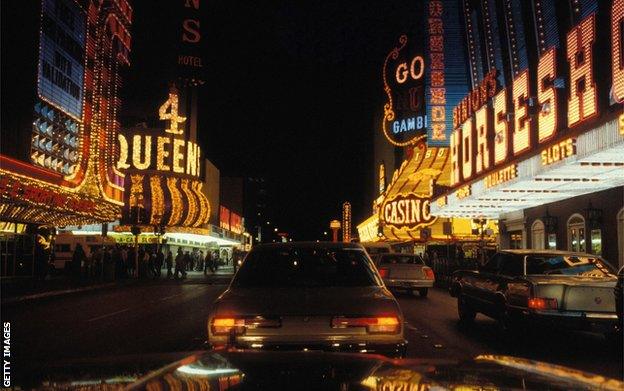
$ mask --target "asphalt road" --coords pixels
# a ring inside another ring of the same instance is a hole
[[[212,285],[208,283],[168,281],[136,286],[127,286],[12,306],[2,309],[2,321],[11,321],[13,368],[17,378],[40,365],[61,360],[196,350],[201,348],[205,338],[206,318],[213,300],[225,289],[225,285]],[[611,346],[600,336],[539,331],[513,341],[504,338],[492,320],[478,315],[475,325],[467,329],[458,328],[455,300],[442,290],[431,290],[425,299],[415,296],[397,295],[406,319],[406,332],[409,343],[408,357],[452,359],[466,359],[481,354],[506,354],[560,364],[612,377],[622,378],[622,348]]]

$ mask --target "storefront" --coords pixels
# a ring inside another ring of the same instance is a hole
[[[45,272],[55,231],[54,227],[112,221],[119,216],[123,200],[124,175],[114,167],[115,153],[114,143],[119,127],[116,114],[121,102],[118,96],[121,67],[129,65],[131,9],[126,1],[96,1],[42,0],[36,8],[15,19],[8,15],[11,23],[21,23],[20,29],[39,29],[38,33],[27,31],[40,38],[27,53],[37,56],[32,58],[7,54],[3,63],[3,92],[16,110],[3,117],[0,162],[0,250],[2,276],[33,275]],[[32,80],[23,77],[31,70],[38,75]]]
[[[536,45],[529,33],[525,36],[526,46],[507,48],[518,56],[526,56],[526,50],[534,50],[538,55],[513,64],[511,69],[493,64],[487,76],[474,79],[473,90],[454,110],[454,130],[451,137],[451,189],[432,203],[431,214],[440,217],[471,217],[499,219],[502,248],[554,249],[585,252],[602,256],[615,266],[624,266],[624,231],[622,227],[624,203],[624,69],[622,33],[624,17],[624,1],[589,2],[573,9],[565,18],[557,18],[551,14],[536,26],[535,34],[549,34]],[[484,36],[494,40],[499,39],[487,30]],[[561,43],[557,36],[565,37]]]

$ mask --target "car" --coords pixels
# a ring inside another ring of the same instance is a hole
[[[421,297],[426,297],[428,293],[428,289],[434,286],[435,279],[434,272],[430,267],[426,266],[421,256],[412,254],[407,254],[396,253],[392,254],[379,254],[372,257],[387,288],[391,290],[403,290],[412,293],[418,292]]]
[[[613,292],[616,282],[616,276],[611,266],[599,256],[589,254],[550,250],[503,250],[494,255],[486,264],[477,271],[459,270],[452,275],[450,290],[451,295],[457,298],[458,315],[461,323],[466,324],[474,321],[476,313],[482,313],[497,320],[504,330],[521,330],[520,325],[540,325],[548,327],[561,327],[567,329],[601,332],[609,337],[613,335],[617,322]]]
[[[314,350],[377,353],[398,357],[404,356],[407,344],[404,335],[404,317],[394,296],[386,288],[373,263],[360,244],[354,243],[326,243],[291,242],[287,243],[255,245],[245,258],[227,290],[215,301],[207,323],[209,345],[215,347],[227,345],[244,348],[271,350]]]

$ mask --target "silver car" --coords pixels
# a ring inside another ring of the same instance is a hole
[[[227,345],[242,348],[281,350],[315,350],[378,353],[397,357],[404,356],[406,347],[403,326],[403,316],[397,301],[385,287],[373,263],[359,244],[351,243],[301,243],[256,245],[248,254],[227,290],[216,300],[208,319],[208,341],[214,347]]]
[[[379,254],[372,257],[387,288],[394,290],[405,290],[411,293],[418,292],[421,297],[426,297],[428,293],[428,289],[434,286],[435,279],[433,270],[427,266],[419,255],[394,253],[388,254]]]

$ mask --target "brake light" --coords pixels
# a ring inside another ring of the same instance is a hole
[[[388,277],[389,271],[389,269],[387,268],[381,268],[380,267],[379,272],[380,277],[384,278]]]
[[[423,267],[423,271],[425,275],[425,278],[430,280],[434,280],[435,278],[434,273],[432,269],[428,267]]]
[[[398,318],[393,316],[387,317],[334,317],[332,320],[332,328],[366,327],[368,333],[398,333],[400,329],[400,323]]]
[[[281,320],[278,318],[267,318],[260,316],[255,317],[239,318],[214,318],[212,321],[211,327],[213,334],[229,334],[233,330],[235,334],[244,334],[247,329],[266,328],[274,328],[281,327]]]
[[[529,298],[528,303],[528,308],[538,310],[556,310],[558,307],[558,303],[556,299],[552,298]]]

